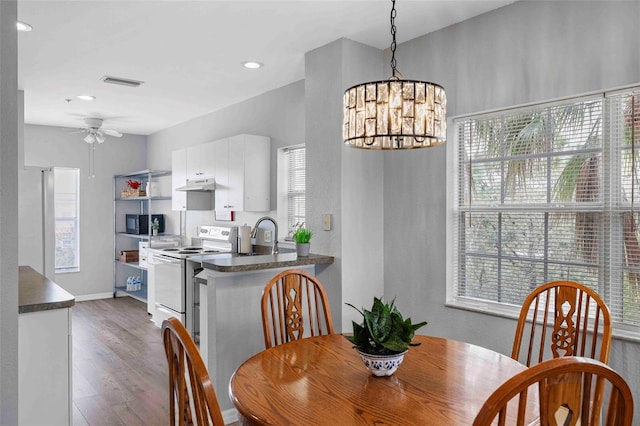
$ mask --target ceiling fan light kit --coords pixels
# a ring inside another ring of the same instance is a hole
[[[95,178],[94,167],[95,144],[102,144],[105,140],[104,134],[115,137],[121,137],[123,133],[110,129],[102,129],[103,119],[90,117],[84,119],[85,124],[87,127],[81,131],[87,133],[83,140],[89,145],[89,179]]]
[[[391,21],[392,42],[390,47],[392,56],[391,61],[392,76],[388,80],[363,83],[352,87],[345,91],[343,99],[343,140],[346,145],[356,148],[379,150],[389,150],[433,147],[443,144],[446,139],[446,97],[444,87],[434,83],[404,79],[396,68],[395,49],[396,51],[395,0],[392,0]]]

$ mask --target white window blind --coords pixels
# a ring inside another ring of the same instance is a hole
[[[631,115],[640,116],[640,111],[632,111],[634,95],[628,92],[614,95],[586,97],[468,117],[454,120],[457,153],[454,234],[453,299],[518,306],[532,289],[546,282],[565,279],[581,282],[595,290],[605,299],[617,323],[640,326],[640,235],[636,230],[640,216],[636,212],[640,199],[637,166],[632,159],[636,148],[631,144],[632,132],[638,140],[640,125],[633,131]]]
[[[54,168],[54,199],[55,221],[55,269],[56,273],[67,272],[74,272],[79,270],[79,169],[63,168]]]
[[[611,142],[611,184],[613,188],[611,203],[611,223],[610,227],[611,241],[611,263],[604,280],[612,283],[609,296],[609,305],[615,319],[624,324],[640,325],[640,234],[638,230],[640,199],[638,152],[640,136],[640,92],[633,91],[626,93],[620,93],[607,97],[607,107],[608,131]]]
[[[306,179],[306,169],[305,146],[288,147],[285,151],[287,174],[287,187],[286,191],[287,203],[287,229],[291,230],[296,224],[303,224],[305,221],[305,201]]]

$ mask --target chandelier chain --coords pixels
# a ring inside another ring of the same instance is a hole
[[[391,50],[391,59],[390,63],[392,71],[392,77],[395,78],[397,73],[395,53],[396,49],[396,30],[395,21],[396,13],[395,4],[395,0],[392,0],[392,7],[390,15],[390,19],[392,40],[390,48]]]

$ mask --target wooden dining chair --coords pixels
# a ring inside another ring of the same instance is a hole
[[[175,318],[171,318],[162,322],[162,330],[164,345],[169,367],[170,422],[171,425],[190,425],[206,425],[223,426],[224,423],[212,382],[198,349],[188,332],[179,320]]]
[[[596,359],[604,363],[608,363],[612,333],[612,325],[608,307],[595,291],[579,283],[571,281],[556,281],[542,285],[529,294],[522,305],[516,329],[511,357],[529,366],[550,358],[566,356],[578,356]]]
[[[480,426],[514,424],[521,425],[530,423],[531,418],[527,419],[527,415],[539,418],[533,423],[545,426],[559,425],[564,426],[594,426],[600,424],[600,407],[595,409],[593,396],[598,386],[603,386],[608,397],[602,413],[605,426],[631,426],[633,419],[633,399],[631,391],[625,380],[615,371],[600,361],[584,357],[564,357],[544,361],[510,378],[491,394],[479,411],[472,426]],[[538,409],[527,405],[531,400],[528,392],[538,396]]]
[[[268,348],[305,337],[322,335],[335,333],[327,295],[320,281],[312,275],[302,270],[291,269],[282,272],[273,277],[265,287],[261,299],[262,322],[265,342],[265,347]]]

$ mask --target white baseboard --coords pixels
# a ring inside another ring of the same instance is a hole
[[[238,422],[238,413],[236,409],[235,408],[231,408],[231,409],[224,410],[222,413],[223,420],[225,425],[230,424],[236,422]]]
[[[75,299],[76,302],[80,302],[85,301],[102,299],[113,298],[113,292],[109,292],[107,293],[102,293],[86,295],[76,296]]]

